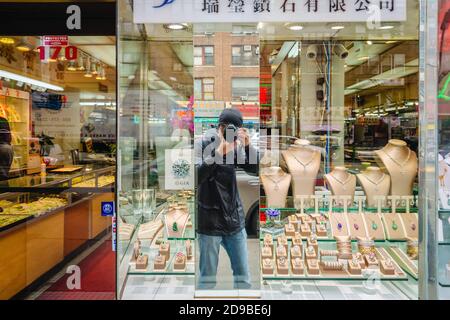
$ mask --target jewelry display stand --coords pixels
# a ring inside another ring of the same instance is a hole
[[[365,194],[367,198],[367,207],[376,207],[377,203],[375,198],[378,196],[382,196],[386,197],[390,195],[391,180],[390,176],[382,172],[381,168],[375,167],[368,167],[365,171],[357,175],[358,180],[363,189]]]
[[[404,201],[406,209],[405,208],[405,213],[400,214],[406,233],[406,236],[410,238],[416,238],[416,240],[419,236],[418,219],[418,215],[410,212],[410,205],[415,202],[414,201],[414,197],[412,196],[405,196],[401,198],[403,202]]]
[[[382,240],[386,240],[386,235],[382,220],[381,218],[383,205],[386,201],[386,197],[379,196],[374,199],[377,203],[377,213],[365,212],[364,217],[365,223],[367,227],[368,236],[378,241]]]
[[[266,206],[269,208],[286,208],[286,202],[291,182],[291,175],[286,173],[279,167],[264,168],[264,174],[261,174],[261,181],[266,197]]]
[[[399,213],[397,211],[397,204],[400,198],[399,196],[389,196],[388,199],[391,204],[392,211],[389,213],[383,213],[382,218],[386,230],[387,240],[406,240],[406,233],[404,225]]]
[[[352,239],[356,239],[358,237],[367,237],[368,235],[367,228],[363,214],[363,210],[362,205],[363,202],[365,197],[358,197],[356,200],[358,201],[358,205],[359,209],[358,212],[349,212],[346,214],[350,232]]]
[[[350,205],[353,201],[353,198],[355,194],[357,180],[355,175],[349,173],[346,167],[337,167],[329,174],[325,174],[325,180],[328,186],[334,196],[347,196],[349,200],[346,205]]]
[[[310,146],[310,142],[306,140],[297,140],[288,150],[282,151],[282,156],[292,177],[293,193],[294,197],[304,195],[314,195],[317,176],[321,165],[321,152]]]
[[[348,198],[346,197],[342,198],[341,196],[329,196],[329,220],[331,228],[331,233],[332,237],[341,236],[348,236],[350,235],[347,218],[347,202]],[[343,213],[333,212],[333,206],[335,202],[343,200],[344,207],[343,209]]]
[[[413,185],[417,176],[418,166],[418,161],[416,153],[412,151],[405,141],[393,139],[382,149],[375,152],[378,157],[381,161],[380,165],[384,166],[388,172],[391,178],[391,195],[398,196],[407,196],[412,195]]]

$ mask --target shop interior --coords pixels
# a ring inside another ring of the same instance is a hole
[[[408,21],[404,23],[385,23],[371,30],[364,23],[292,24],[153,24],[133,25],[124,21],[119,42],[123,55],[118,59],[122,65],[119,146],[121,184],[119,188],[118,299],[191,299],[195,297],[218,296],[248,297],[255,293],[235,292],[231,290],[232,280],[228,257],[221,252],[217,288],[206,293],[197,291],[198,256],[195,228],[195,186],[192,182],[193,175],[184,176],[184,187],[176,186],[177,178],[171,170],[175,164],[186,173],[193,169],[189,162],[193,141],[212,129],[221,110],[232,106],[241,110],[244,116],[244,125],[250,130],[252,143],[259,148],[260,158],[260,179],[237,173],[239,188],[251,218],[246,221],[250,254],[249,261],[252,276],[259,281],[256,296],[271,299],[418,299],[418,186],[419,80],[418,3],[411,1],[408,5]],[[131,8],[124,6],[122,13],[131,20]],[[256,201],[257,216],[249,210]],[[374,279],[376,286],[369,284],[367,279]],[[182,223],[172,223],[183,216]]]
[[[1,35],[0,40],[0,119],[2,123],[1,174],[0,182],[0,299],[83,299],[90,295],[107,299],[115,299],[115,255],[112,250],[111,235],[111,217],[102,215],[102,203],[113,201],[115,196],[116,112],[116,87],[115,36],[80,36],[58,37]],[[81,283],[74,282],[72,287],[67,285],[69,276],[76,272],[81,273]],[[79,269],[66,269],[71,265],[77,265]],[[11,163],[4,162],[10,156]]]

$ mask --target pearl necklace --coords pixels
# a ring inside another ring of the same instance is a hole
[[[401,168],[401,172],[400,170],[401,175],[404,175],[408,172],[404,169],[404,165],[410,160],[411,154],[411,149],[408,148],[408,155],[406,159],[401,163],[395,159],[389,154],[384,150],[382,149],[381,151],[391,159],[395,164]]]
[[[296,157],[294,153],[292,153],[289,149],[289,154],[301,165],[303,166],[304,172],[306,172],[306,168],[312,163],[315,158],[315,152],[313,152],[313,154],[308,162],[304,163]]]

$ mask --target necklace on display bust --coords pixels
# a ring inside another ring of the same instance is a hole
[[[386,175],[387,174],[383,173],[380,179],[377,181],[372,180],[368,175],[363,175],[367,180],[375,186],[374,190],[377,192],[379,191],[379,186],[384,180],[386,176]]]
[[[269,175],[264,175],[264,177],[268,179],[275,184],[274,189],[275,191],[279,191],[280,190],[279,185],[279,183],[283,181],[288,175],[284,173],[278,180],[274,179]]]
[[[288,152],[303,168],[305,173],[307,168],[314,160],[315,158],[315,152],[312,152],[312,156],[311,157],[306,163],[301,161],[301,160],[297,158],[293,152],[289,150]]]
[[[351,181],[352,177],[353,176],[349,174],[348,178],[344,181],[343,181],[339,179],[332,173],[330,173],[330,176],[340,184],[342,185],[344,191],[347,191],[347,184]]]
[[[407,164],[410,159],[411,155],[411,149],[408,148],[408,154],[406,158],[403,162],[400,162],[390,155],[389,153],[382,149],[381,151],[387,156],[388,156],[390,160],[394,162],[395,164],[401,168],[400,174],[404,175],[408,172],[404,169],[405,164]]]

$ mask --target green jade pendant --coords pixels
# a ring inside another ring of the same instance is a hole
[[[177,232],[178,231],[178,227],[177,222],[174,222],[172,226],[172,230],[175,232]]]
[[[372,229],[376,231],[378,229],[378,225],[374,222],[376,221],[372,221]]]
[[[392,228],[395,232],[396,230],[397,232],[398,226],[395,221],[396,220],[393,220],[392,224]]]

